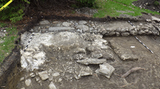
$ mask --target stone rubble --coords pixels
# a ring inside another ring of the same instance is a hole
[[[64,81],[72,81],[75,79],[80,79],[84,76],[91,76],[94,74],[93,70],[97,74],[103,75],[108,78],[110,78],[112,74],[116,69],[108,63],[107,64],[108,60],[114,61],[117,60],[116,56],[123,60],[138,60],[138,57],[132,53],[131,49],[121,49],[120,45],[116,43],[114,39],[109,41],[103,38],[103,36],[122,36],[151,34],[154,35],[159,35],[159,31],[157,30],[158,26],[156,28],[150,23],[138,23],[138,25],[132,26],[128,23],[124,21],[118,22],[106,23],[108,22],[81,21],[68,21],[70,20],[64,22],[60,21],[56,21],[50,22],[45,20],[38,23],[45,26],[36,26],[30,31],[34,33],[34,35],[25,52],[22,47],[21,50],[21,67],[25,69],[30,74],[25,74],[31,79],[24,79],[27,77],[21,77],[21,82],[24,82],[26,85],[25,89],[32,84],[32,79],[40,85],[42,85],[45,81],[49,82],[47,89],[59,89],[57,83],[58,82],[60,83]],[[21,43],[23,47],[26,47],[28,43],[27,43],[30,38],[31,34],[32,33],[26,32],[21,36]],[[99,68],[93,68],[89,65],[99,65]],[[137,24],[135,21],[133,24]],[[20,86],[23,87],[25,86]]]
[[[64,80],[70,81],[74,79],[79,79],[83,77],[84,76],[90,76],[93,74],[93,70],[87,65],[91,64],[98,65],[104,63],[107,59],[111,59],[115,60],[113,51],[109,45],[108,41],[104,40],[102,36],[100,35],[84,33],[70,32],[57,32],[59,33],[54,32],[50,32],[48,33],[35,33],[28,47],[25,52],[21,48],[21,64],[22,68],[25,68],[26,70],[31,72],[28,76],[29,76],[34,79],[35,77],[36,82],[41,85],[42,85],[43,81],[49,81],[60,82]],[[22,42],[24,46],[28,43],[24,42],[26,41],[30,38],[27,36],[31,34],[30,33],[26,33],[21,36]],[[38,72],[33,71],[38,69]],[[45,67],[49,65],[51,66],[49,67]],[[81,65],[81,64],[85,64],[86,65]],[[44,71],[39,71],[42,70]]]
[[[103,22],[87,21],[82,20],[80,21],[75,21],[71,20],[70,22],[69,20],[64,22],[58,21],[54,22],[51,24],[49,24],[50,26],[48,28],[44,29],[39,29],[39,32],[52,32],[56,31],[57,32],[64,31],[81,32],[79,33],[86,32],[90,33],[101,34],[107,36],[121,36],[138,35],[159,35],[159,31],[156,30],[152,23],[146,23],[142,25],[141,23],[131,22],[136,26],[131,26],[128,22],[124,21],[107,22]],[[159,21],[159,18],[152,16],[152,20],[151,19],[150,21],[147,18],[147,22],[153,22],[151,21],[153,20],[158,21]],[[35,29],[38,27],[33,28]],[[53,24],[54,23],[54,27]],[[40,23],[41,25],[41,22]]]
[[[31,78],[35,77],[35,74],[34,73],[30,73],[30,77],[33,77]]]

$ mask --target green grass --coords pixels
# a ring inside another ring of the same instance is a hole
[[[114,17],[118,16],[122,14],[125,14],[133,16],[139,16],[143,15],[140,13],[144,12],[146,13],[159,14],[160,16],[160,13],[151,11],[146,9],[142,9],[133,5],[132,4],[133,1],[138,1],[136,0],[109,0],[103,1],[105,0],[101,1],[103,0],[97,0],[97,3],[96,1],[98,8],[99,6],[98,13],[96,13],[95,12],[94,17],[103,17],[110,16]]]
[[[1,38],[0,39],[1,42],[3,40],[5,42],[1,43],[0,44],[0,63],[2,63],[5,58],[6,57],[10,54],[12,50],[15,46],[15,41],[18,37],[17,33],[19,32],[17,31],[16,27],[7,27],[6,30],[7,33],[5,37]],[[8,26],[6,24],[2,23],[0,23],[0,27]]]

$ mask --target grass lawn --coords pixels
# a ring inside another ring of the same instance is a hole
[[[3,41],[3,43],[0,43],[0,65],[2,63],[5,57],[7,57],[15,46],[15,41],[18,37],[17,33],[18,33],[17,29],[14,27],[8,27],[6,26],[8,25],[0,22],[0,31],[2,27],[6,27],[5,29],[7,33],[6,32],[6,36],[2,37],[0,37],[0,41]]]
[[[142,15],[141,12],[156,14],[159,14],[160,16],[160,13],[156,12],[152,12],[152,11],[146,9],[142,9],[133,5],[132,4],[133,1],[138,1],[136,0],[98,0],[96,1],[98,8],[99,6],[98,13],[96,13],[95,12],[94,17],[103,17],[110,16],[114,17],[118,16],[122,14],[125,14],[133,16],[138,16]]]

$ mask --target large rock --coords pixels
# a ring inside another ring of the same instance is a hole
[[[44,25],[49,24],[51,23],[47,20],[42,20],[44,21],[40,21],[40,25]]]
[[[107,59],[102,59],[90,58],[85,58],[87,59],[79,60],[77,62],[85,65],[94,64],[101,64],[107,61],[105,60]]]
[[[110,77],[112,73],[115,69],[114,67],[107,63],[104,63],[99,65],[101,67],[95,71],[96,73],[101,74],[107,77],[107,78],[111,78]]]
[[[136,50],[137,49],[132,49],[131,50],[130,45],[132,45],[136,43],[132,40],[135,40],[137,42],[135,38],[131,37],[133,38],[129,37],[128,36],[125,40],[120,38],[121,37],[116,37],[118,38],[114,38],[110,40],[111,45],[114,49],[115,53],[123,60],[136,60],[139,58],[134,54],[136,53],[132,50]]]
[[[72,24],[68,22],[67,22],[63,22],[62,25],[66,27],[68,27]]]
[[[79,21],[80,26],[81,25],[83,25],[87,24],[87,22],[82,20],[83,21]]]
[[[94,64],[101,64],[107,61],[105,60],[107,59],[101,59],[91,58],[87,58],[82,60],[77,60],[77,62],[85,65]]]
[[[160,18],[154,17],[156,16],[151,16],[152,20],[160,22]]]

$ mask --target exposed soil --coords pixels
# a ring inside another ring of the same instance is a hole
[[[84,77],[79,80],[73,79],[72,81],[68,81],[64,80],[62,83],[61,87],[58,89],[159,89],[160,85],[159,83],[160,81],[160,73],[160,69],[159,65],[160,61],[159,58],[160,58],[159,54],[160,46],[160,37],[152,36],[138,36],[138,38],[142,40],[154,53],[155,54],[153,54],[137,41],[133,36],[128,36],[130,37],[105,37],[103,38],[109,41],[111,46],[114,51],[117,50],[122,51],[126,50],[127,52],[128,48],[132,53],[134,55],[138,56],[138,60],[130,61],[123,61],[119,58],[121,57],[116,56],[117,59],[110,63],[116,68],[114,69],[116,69],[110,79],[107,79],[107,78],[103,76],[99,76],[95,74],[91,76]],[[89,15],[74,13],[73,12],[74,8],[70,7],[70,5],[75,3],[74,1],[70,1],[66,0],[67,1],[60,0],[55,3],[56,2],[49,2],[50,0],[45,5],[47,6],[41,6],[41,4],[37,5],[31,5],[26,13],[26,15],[23,19],[23,20],[16,23],[20,31],[28,24],[33,20],[37,18],[37,16],[46,16],[55,15],[64,17],[67,16],[75,16],[79,17],[83,16],[90,17]],[[7,84],[1,85],[1,89],[16,89],[17,87],[16,83],[18,82],[21,76],[22,72],[20,71],[21,69],[18,65],[14,70],[12,75],[11,73],[7,80]],[[135,67],[141,67],[145,69],[146,70],[139,70],[130,74],[130,75],[125,78],[121,78],[121,75],[125,73],[129,70]],[[43,86],[39,86],[36,82],[34,80],[32,85],[37,85],[28,89],[42,89],[49,86],[48,85],[49,81],[45,81]],[[136,2],[134,2],[138,7],[138,5],[146,3],[151,1],[153,0],[140,0]],[[157,6],[156,9],[152,9],[154,7],[153,3],[145,8],[157,11],[159,10]],[[149,18],[148,14],[144,14],[144,18]],[[40,20],[33,22],[35,24]],[[32,25],[31,27],[28,27],[28,29],[32,29]],[[131,48],[131,46],[135,46],[135,48]],[[91,65],[92,67],[97,68],[97,65],[96,67]],[[60,85],[61,85],[61,84],[57,83],[55,84]],[[34,7],[39,6],[36,8]],[[17,85],[20,86],[22,85]],[[71,86],[66,86],[69,85]]]

